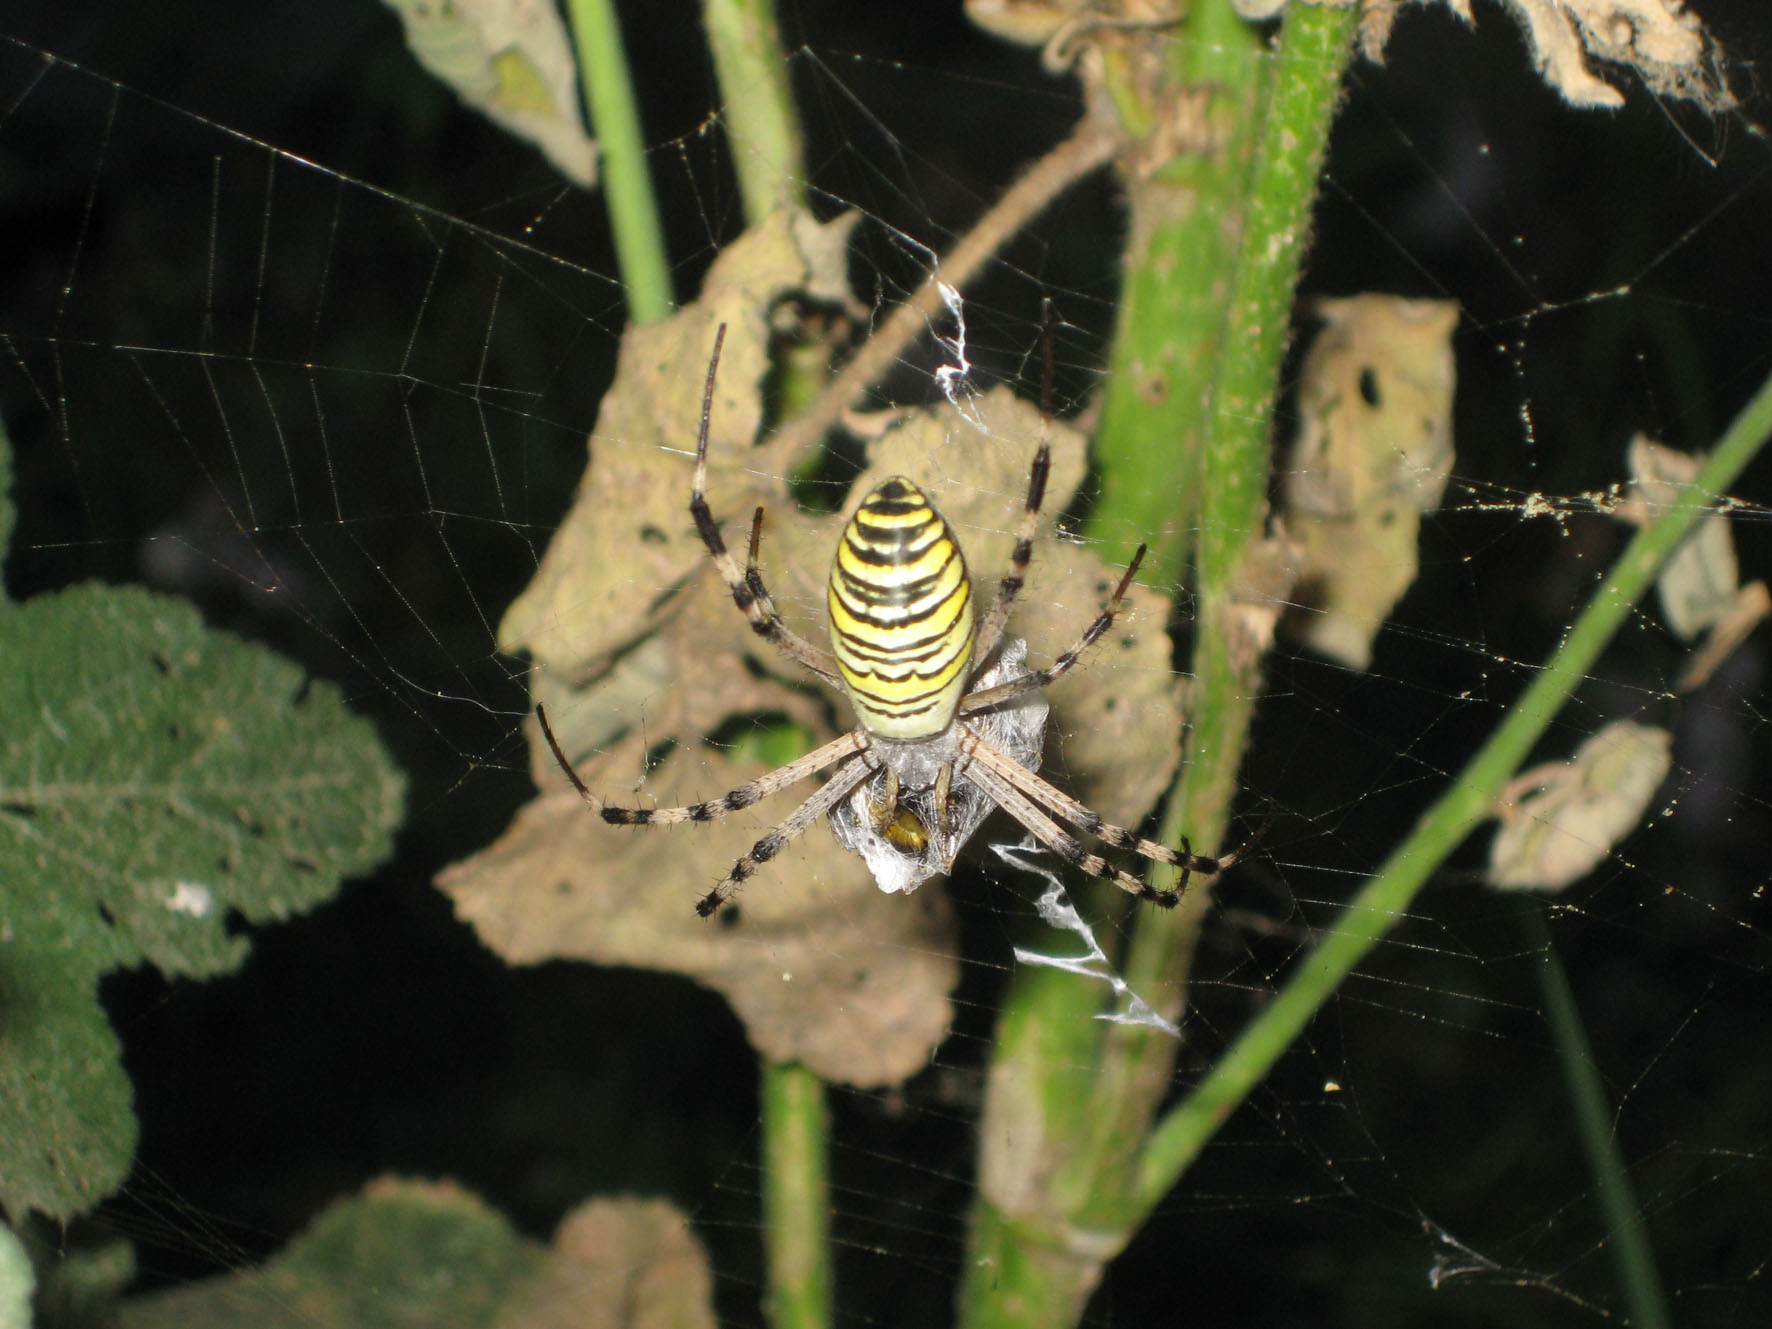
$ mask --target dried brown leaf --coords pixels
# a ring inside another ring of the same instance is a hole
[[[579,83],[569,35],[558,9],[543,0],[458,0],[444,5],[421,0],[386,0],[402,21],[409,46],[419,61],[467,102],[512,134],[537,146],[567,178],[587,190],[596,184],[597,145],[586,132],[579,104]]]
[[[1722,54],[1697,15],[1688,10],[1682,0],[1502,0],[1525,35],[1540,76],[1572,106],[1587,109],[1615,109],[1624,105],[1624,94],[1593,69],[1593,62],[1632,69],[1656,95],[1690,100],[1715,115],[1737,104],[1725,77]],[[1364,55],[1380,63],[1395,19],[1406,0],[1362,0],[1360,41]],[[1244,17],[1276,14],[1285,0],[1232,0]],[[1469,0],[1441,0],[1467,26],[1473,23]],[[1340,6],[1349,0],[1326,0]]]
[[[1690,535],[1681,543],[1656,580],[1664,618],[1677,636],[1689,641],[1733,611],[1739,584],[1739,568],[1729,520],[1722,512],[1712,512],[1699,519]],[[1628,446],[1627,458],[1632,478],[1631,490],[1617,515],[1643,526],[1674,504],[1697,475],[1703,458],[1671,449],[1639,433]]]
[[[802,1061],[826,1078],[864,1086],[898,1083],[923,1067],[950,1020],[947,994],[957,977],[950,909],[942,892],[929,891],[907,900],[877,892],[861,864],[819,827],[783,853],[744,895],[741,910],[714,922],[697,918],[693,904],[786,808],[756,809],[705,825],[668,828],[619,828],[604,824],[556,777],[552,789],[527,806],[495,846],[448,870],[438,882],[488,945],[512,964],[566,958],[682,973],[723,994],[744,1022],[751,1042],[774,1059]],[[661,763],[648,783],[648,793],[674,805],[713,792],[699,752],[680,750]],[[642,747],[636,736],[617,746],[585,777],[594,784],[607,769],[637,769]],[[735,784],[763,773],[753,764],[737,768]]]
[[[1563,890],[1591,872],[1642,820],[1649,803],[1671,768],[1671,735],[1661,728],[1617,720],[1586,740],[1568,761],[1547,763],[1517,776],[1502,793],[1502,823],[1492,843],[1488,875],[1491,885],[1507,889]]]
[[[700,392],[717,326],[729,325],[712,416],[709,494],[718,511],[730,511],[752,472],[779,477],[787,469],[763,447],[754,447],[762,413],[757,387],[767,370],[768,311],[790,293],[835,301],[845,296],[844,249],[853,216],[820,225],[804,214],[782,210],[729,246],[710,268],[701,299],[667,320],[631,327],[623,336],[616,381],[604,399],[591,441],[591,460],[574,502],[530,584],[505,615],[498,634],[502,650],[529,653],[537,664],[575,681],[600,671],[618,652],[652,633],[671,606],[666,591],[702,570],[706,555],[685,512],[702,397]]]
[[[1455,303],[1365,295],[1317,302],[1313,309],[1325,322],[1305,356],[1299,390],[1300,426],[1283,479],[1284,527],[1300,550],[1299,599],[1309,608],[1297,621],[1298,636],[1310,647],[1357,670],[1369,666],[1374,637],[1418,572],[1419,515],[1438,505],[1453,464],[1451,420],[1455,374],[1451,338],[1458,319]]]
[[[1772,593],[1764,581],[1756,581],[1740,588],[1727,611],[1713,624],[1705,638],[1691,656],[1676,685],[1676,691],[1690,692],[1704,685],[1723,662],[1728,659],[1759,624],[1772,614]]]
[[[518,1287],[502,1308],[497,1329],[583,1329],[584,1325],[618,1329],[712,1329],[717,1322],[712,1307],[712,1276],[707,1254],[690,1230],[687,1217],[665,1200],[622,1197],[591,1200],[568,1215],[558,1228],[544,1268]]]
[[[617,387],[624,399],[605,407],[590,473],[533,586],[507,616],[502,640],[537,657],[536,687],[581,778],[601,796],[626,805],[673,806],[715,797],[766,772],[755,756],[707,741],[747,718],[787,717],[820,743],[854,722],[843,699],[762,643],[733,602],[687,517],[693,441],[713,321],[729,321],[710,437],[708,499],[730,547],[741,557],[753,508],[766,508],[761,567],[783,619],[818,645],[825,641],[824,584],[846,512],[817,518],[796,508],[783,478],[790,461],[769,441],[754,443],[764,341],[743,307],[685,310],[667,347],[630,339]],[[814,791],[810,782],[713,824],[652,828],[611,827],[586,808],[537,742],[538,797],[496,845],[445,873],[439,883],[489,946],[514,964],[568,958],[681,972],[724,994],[767,1056],[803,1062],[827,1078],[865,1086],[897,1083],[923,1067],[951,1018],[947,995],[958,975],[952,910],[938,889],[906,899],[876,891],[863,864],[817,825],[749,882],[735,913],[704,922],[693,906],[761,836]],[[870,465],[851,490],[850,506],[888,473],[913,476],[955,527],[983,599],[1006,567],[1037,441],[1048,436],[1054,455],[1045,508],[1056,513],[1073,495],[1085,471],[1085,440],[1000,388],[952,407],[904,413],[870,445]],[[1179,683],[1171,670],[1162,596],[1134,587],[1127,617],[1055,691],[1056,766],[1070,790],[1121,822],[1140,819],[1166,786],[1179,754]],[[1118,575],[1081,547],[1043,540],[1012,632],[1029,637],[1039,663],[1071,645],[1102,607]],[[709,298],[760,285],[721,260]],[[628,368],[633,355],[651,355],[655,375]]]

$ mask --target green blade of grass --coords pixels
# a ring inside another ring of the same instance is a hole
[[[1161,1121],[1148,1142],[1138,1168],[1136,1197],[1148,1209],[1160,1201],[1212,1136],[1285,1051],[1334,990],[1400,919],[1430,875],[1478,823],[1492,815],[1500,786],[1511,777],[1671,554],[1739,475],[1772,431],[1772,379],[1768,379],[1731,425],[1693,483],[1649,525],[1636,533],[1554,654],[1488,740],[1366,886],[1354,896],[1330,930],[1189,1096]]]
[[[1536,968],[1545,1002],[1546,1021],[1551,1031],[1570,1096],[1573,1122],[1589,1165],[1606,1228],[1607,1245],[1629,1314],[1628,1323],[1641,1329],[1668,1329],[1672,1324],[1660,1276],[1629,1173],[1611,1130],[1611,1109],[1566,971],[1557,955],[1537,901],[1527,901],[1526,929],[1543,958]]]

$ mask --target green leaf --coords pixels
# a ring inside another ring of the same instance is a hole
[[[34,1275],[29,1258],[20,1240],[10,1228],[0,1226],[0,1329],[29,1329],[32,1297],[35,1289]]]
[[[126,1329],[203,1325],[210,1328],[277,1329],[321,1325],[336,1329],[425,1329],[439,1325],[491,1325],[498,1308],[517,1280],[540,1269],[545,1253],[519,1236],[501,1215],[453,1184],[386,1179],[373,1183],[364,1194],[333,1204],[277,1258],[264,1267],[125,1302],[118,1321]]]
[[[4,421],[0,419],[0,573],[3,573],[16,520],[16,510],[12,495],[14,480],[12,452],[5,428]],[[4,604],[4,595],[0,592],[0,604]]]
[[[124,1300],[113,1314],[118,1329],[312,1329],[434,1329],[438,1326],[482,1326],[486,1329],[546,1329],[550,1326],[621,1325],[631,1329],[713,1329],[712,1276],[707,1256],[684,1214],[664,1200],[629,1197],[592,1199],[565,1216],[547,1247],[519,1235],[504,1217],[458,1184],[386,1177],[371,1182],[361,1194],[329,1205],[285,1250],[262,1266]]]
[[[191,605],[146,590],[88,585],[31,600],[6,617],[0,708],[8,723],[0,742],[0,1204],[16,1216],[29,1207],[62,1219],[91,1206],[121,1182],[134,1144],[128,1083],[118,1062],[118,1046],[96,1001],[97,978],[109,970],[147,960],[169,976],[210,976],[238,968],[249,947],[237,924],[287,918],[332,896],[344,876],[364,870],[386,855],[403,788],[368,723],[347,713],[337,690],[264,649],[205,628]]]

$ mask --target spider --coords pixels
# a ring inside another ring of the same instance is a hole
[[[987,611],[975,622],[972,582],[953,530],[917,485],[901,475],[884,480],[869,493],[845,527],[833,560],[827,593],[833,654],[817,648],[786,626],[774,606],[757,565],[764,508],[753,514],[747,562],[741,567],[728,548],[705,498],[709,425],[725,325],[719,326],[704,387],[690,514],[717,570],[754,632],[795,663],[846,693],[860,722],[850,732],[717,799],[676,808],[640,809],[610,806],[590,791],[570,764],[539,705],[536,717],[554,758],[584,803],[609,824],[642,826],[711,821],[752,805],[820,771],[832,771],[825,784],[749,850],[695,907],[703,918],[715,912],[763,865],[825,814],[840,842],[864,856],[883,890],[906,891],[950,869],[961,847],[993,807],[1005,811],[1065,862],[1161,907],[1174,908],[1193,873],[1215,875],[1239,861],[1248,848],[1216,858],[1194,855],[1185,836],[1179,852],[1114,825],[1036,775],[1048,709],[1037,693],[1068,671],[1110,627],[1146,551],[1141,543],[1105,608],[1072,646],[1044,670],[1025,669],[1025,644],[1003,633],[1026,576],[1050,465],[1049,447],[1042,442],[1031,464],[1025,504],[1008,569]],[[1182,870],[1176,889],[1159,890],[1087,849],[1061,821],[1109,845]]]

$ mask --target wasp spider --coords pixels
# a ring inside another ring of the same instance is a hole
[[[763,508],[753,514],[748,558],[742,568],[729,550],[705,500],[707,437],[724,328],[717,333],[704,390],[690,513],[720,575],[754,631],[786,656],[847,694],[860,723],[852,731],[720,798],[676,808],[638,809],[609,806],[589,790],[572,768],[538,706],[538,721],[555,759],[581,798],[608,824],[640,826],[710,821],[745,808],[811,775],[832,770],[824,785],[742,857],[696,907],[703,917],[714,913],[761,866],[827,813],[840,842],[863,855],[883,890],[907,890],[951,868],[961,846],[993,807],[1000,807],[1067,863],[1165,908],[1176,905],[1191,873],[1215,874],[1235,863],[1244,851],[1212,859],[1155,843],[1107,821],[1036,775],[1047,710],[1039,691],[1068,671],[1112,623],[1146,549],[1141,545],[1104,609],[1073,646],[1042,671],[1024,668],[1025,643],[1003,637],[1008,617],[1025,579],[1049,468],[1049,449],[1042,443],[1031,465],[1025,507],[1007,573],[982,618],[976,614],[972,582],[953,530],[917,485],[905,477],[889,477],[868,494],[843,531],[830,572],[827,598],[833,654],[818,649],[784,625],[757,567]],[[1181,869],[1176,890],[1159,890],[1087,849],[1061,822],[1115,847]]]

